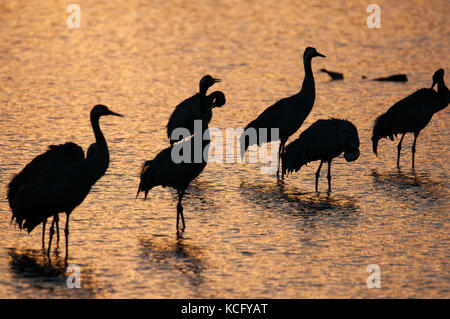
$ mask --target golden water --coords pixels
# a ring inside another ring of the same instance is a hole
[[[81,8],[81,29],[70,29],[66,27],[67,1],[0,1],[0,298],[82,297],[181,298],[223,297],[228,298],[264,297],[273,298],[366,297],[450,297],[449,262],[449,109],[437,113],[418,139],[415,173],[410,170],[412,136],[405,137],[401,172],[395,169],[396,143],[382,139],[378,158],[371,153],[370,136],[374,118],[397,101],[421,87],[430,87],[432,73],[442,66],[450,73],[448,62],[450,34],[447,18],[450,11],[449,1],[380,1],[382,29],[369,29],[366,25],[368,1],[243,1],[239,0],[76,1]],[[310,164],[278,186],[275,176],[259,172],[260,164],[209,164],[199,178],[192,183],[183,201],[187,227],[181,239],[175,238],[176,192],[171,189],[154,188],[147,201],[135,200],[139,169],[144,159],[150,159],[168,145],[164,128],[174,106],[197,91],[199,78],[208,73],[223,80],[212,88],[226,93],[227,105],[215,111],[210,127],[225,128],[243,127],[274,101],[299,91],[303,78],[302,54],[305,46],[314,46],[328,58],[313,60],[317,100],[301,131],[320,118],[334,117],[350,119],[359,129],[361,157],[351,164],[340,158],[332,162],[333,193],[326,195],[326,171],[322,172],[319,194],[314,193],[314,174],[318,163]],[[10,224],[10,211],[5,196],[9,178],[49,145],[72,140],[86,149],[94,140],[88,117],[92,105],[102,103],[126,117],[102,119],[101,125],[111,152],[110,168],[71,217],[70,263],[81,266],[82,289],[67,289],[64,271],[64,240],[49,264],[41,249],[41,226],[29,235]],[[367,265],[378,264],[381,268],[381,289],[367,289]],[[370,78],[407,72],[408,83],[379,83],[361,79],[362,74]],[[330,82],[328,76],[317,71],[322,68],[344,72],[345,81]]]

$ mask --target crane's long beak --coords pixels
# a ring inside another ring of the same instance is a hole
[[[111,115],[123,117],[124,116],[120,114],[112,111],[109,111],[108,115]]]
[[[316,52],[317,56],[322,57],[324,57],[325,59],[326,56],[318,52]]]
[[[217,78],[213,78],[215,84],[216,83],[223,81],[222,80]]]

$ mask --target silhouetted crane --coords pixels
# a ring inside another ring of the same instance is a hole
[[[182,221],[183,231],[185,226],[182,203],[182,199],[189,184],[194,179],[201,173],[206,166],[210,140],[208,130],[208,123],[202,120],[207,109],[208,98],[206,95],[206,89],[218,80],[206,75],[200,82],[200,92],[198,96],[200,113],[199,114],[202,132],[202,136],[191,135],[191,138],[171,146],[163,150],[152,160],[144,162],[140,175],[140,181],[136,197],[137,198],[140,192],[143,191],[146,199],[149,191],[155,186],[170,187],[176,189],[178,194],[177,213],[177,221],[176,228],[178,233],[180,216]]]
[[[179,230],[179,221],[180,215],[184,231],[185,226],[182,203],[182,199],[189,184],[194,179],[203,171],[207,163],[207,157],[202,156],[208,153],[209,143],[210,143],[209,136],[203,140],[200,135],[197,142],[195,135],[191,138],[171,146],[161,151],[153,160],[145,161],[141,169],[139,186],[136,198],[138,197],[140,191],[144,191],[146,200],[149,191],[155,186],[170,187],[176,189],[178,194],[177,215],[177,222],[176,229]],[[181,157],[176,159],[177,154]],[[179,153],[173,148],[177,148]]]
[[[400,169],[400,162],[401,144],[406,133],[414,133],[414,139],[412,149],[412,167],[414,170],[414,162],[417,138],[422,130],[429,122],[434,114],[448,106],[450,99],[450,93],[444,82],[444,69],[438,69],[433,76],[433,82],[431,88],[422,88],[391,106],[387,112],[377,117],[374,124],[372,138],[373,153],[377,155],[377,148],[379,139],[388,137],[393,141],[396,134],[402,134],[401,138],[397,147],[398,151],[397,158],[397,168]],[[437,92],[433,89],[436,84],[439,86]]]
[[[202,120],[207,126],[212,117],[212,113],[211,109],[215,107],[222,107],[226,102],[225,96],[221,91],[216,91],[206,97],[203,107],[200,104],[201,96],[205,96],[208,89],[210,87],[215,83],[219,82],[222,80],[214,78],[209,75],[205,75],[199,82],[199,93],[196,94],[177,105],[170,117],[167,126],[167,134],[171,145],[176,142],[180,141],[182,138],[172,138],[171,136],[173,131],[177,128],[187,128],[192,136],[194,133],[194,120]]]
[[[283,174],[295,172],[308,163],[313,161],[320,160],[320,164],[316,173],[315,190],[318,191],[318,182],[321,168],[324,162],[328,162],[328,191],[331,192],[331,161],[343,152],[347,162],[351,162],[357,160],[360,154],[359,149],[359,140],[357,128],[350,121],[339,119],[322,120],[317,121],[300,134],[299,138],[288,145],[282,155],[283,167]]]
[[[100,117],[106,115],[122,116],[111,111],[105,105],[95,105],[90,112],[90,119],[96,141],[95,146],[91,145],[89,155],[85,159],[83,148],[71,142],[59,145],[51,145],[46,152],[36,157],[22,169],[22,171],[15,175],[8,185],[7,197],[12,211],[12,220],[15,219],[20,229],[25,229],[30,233],[38,224],[43,223],[43,236],[42,240],[44,246],[45,224],[48,217],[54,217],[50,230],[50,236],[47,254],[49,255],[54,232],[54,226],[58,221],[58,213],[66,212],[65,236],[66,240],[66,261],[68,256],[69,216],[72,211],[81,204],[95,182],[104,175],[109,165],[109,153],[106,141],[100,129],[99,122]]]
[[[284,148],[284,146],[289,137],[297,131],[311,111],[315,100],[315,86],[311,63],[312,58],[317,57],[326,57],[317,52],[315,48],[307,47],[304,52],[303,59],[305,75],[301,90],[295,95],[282,99],[266,109],[254,120],[246,126],[244,132],[253,127],[256,131],[258,145],[272,141],[270,132],[273,127],[279,129],[279,137],[280,143],[278,153],[278,165],[277,176],[279,176],[280,166],[279,160]],[[245,133],[241,137],[241,156],[243,159],[248,146],[255,144]],[[259,129],[267,129],[267,140],[260,140]]]

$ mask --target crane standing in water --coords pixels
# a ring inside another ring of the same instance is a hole
[[[270,129],[275,128],[279,130],[279,138],[280,142],[278,152],[278,166],[277,175],[279,178],[280,164],[280,157],[284,150],[284,146],[290,136],[296,132],[300,128],[304,121],[311,111],[315,100],[315,86],[313,74],[311,66],[311,62],[314,57],[326,57],[322,54],[317,52],[315,48],[307,47],[304,52],[303,57],[303,61],[305,74],[301,90],[295,95],[282,99],[269,107],[254,120],[247,125],[241,138],[241,157],[243,158],[248,146],[255,144],[261,145],[263,143],[269,142],[273,139],[269,133]],[[252,128],[256,130],[257,137],[257,141],[252,141],[245,133],[248,129]],[[259,129],[267,129],[267,140],[262,140],[259,135]]]
[[[25,229],[30,233],[38,224],[43,223],[43,235],[42,242],[44,246],[45,224],[48,217],[54,217],[50,230],[50,236],[47,254],[50,255],[51,244],[55,226],[58,222],[58,213],[66,212],[65,238],[66,242],[66,262],[68,257],[69,217],[73,210],[82,203],[92,187],[105,173],[109,165],[109,150],[105,139],[100,129],[99,120],[101,116],[110,115],[121,116],[120,114],[110,111],[105,105],[95,105],[90,112],[90,119],[96,142],[90,148],[90,154],[85,158],[83,148],[71,142],[59,145],[51,145],[46,152],[36,157],[29,163],[16,175],[12,179],[8,185],[7,196],[12,212],[12,220],[15,219],[20,229]]]
[[[326,120],[318,120],[307,129],[300,134],[299,138],[288,145],[285,151],[282,155],[283,167],[283,174],[297,171],[303,166],[312,161],[321,160],[320,164],[316,173],[315,190],[318,191],[318,182],[321,168],[324,162],[328,162],[328,191],[331,192],[331,164],[332,160],[343,152],[347,162],[351,162],[357,160],[360,154],[359,149],[359,139],[356,127],[349,121],[338,119],[330,119]]]
[[[376,156],[377,154],[378,141],[382,138],[389,137],[392,142],[397,134],[402,134],[397,147],[398,151],[397,156],[397,168],[400,169],[400,162],[401,144],[406,133],[414,133],[414,139],[412,149],[412,168],[414,170],[416,146],[417,139],[421,131],[430,121],[433,115],[439,111],[447,107],[450,101],[450,93],[444,82],[444,69],[438,69],[433,76],[433,82],[431,88],[422,88],[405,98],[396,103],[383,114],[377,117],[373,128],[372,141],[373,151]],[[438,85],[437,93],[433,88],[436,84]]]
[[[203,155],[207,153],[210,141],[208,138],[202,140],[201,155],[202,157],[200,161],[195,161],[195,152],[197,151],[195,145],[195,135],[194,137],[171,146],[158,153],[153,160],[145,161],[142,167],[140,175],[140,181],[136,198],[142,190],[146,199],[149,191],[155,186],[170,187],[175,189],[178,195],[177,212],[177,218],[176,229],[179,230],[179,222],[180,216],[182,223],[182,231],[185,227],[185,223],[183,213],[182,199],[189,184],[206,168],[207,160]],[[189,151],[191,155],[187,161],[175,161],[173,157],[173,152],[174,146],[184,151]]]
[[[176,228],[178,233],[180,217],[182,222],[182,231],[185,227],[185,224],[183,212],[182,199],[190,183],[194,179],[203,171],[206,166],[210,140],[208,132],[208,123],[211,117],[207,114],[210,110],[209,105],[210,101],[206,95],[207,88],[219,80],[207,75],[200,82],[200,93],[187,100],[193,99],[198,100],[199,105],[191,105],[186,104],[183,108],[183,112],[191,108],[198,108],[197,117],[181,117],[181,113],[177,114],[179,120],[189,125],[191,121],[200,120],[201,126],[201,136],[194,135],[190,138],[167,148],[158,153],[153,160],[145,161],[140,172],[140,181],[136,198],[142,190],[146,198],[149,191],[155,186],[170,187],[176,189],[178,194],[177,213],[177,221]],[[183,155],[175,154],[175,148],[182,151]],[[168,129],[168,134],[170,139],[169,128],[171,122],[169,120]],[[173,129],[179,126],[173,125],[170,129]],[[180,106],[178,106],[174,113],[175,113]],[[178,155],[181,158],[174,158]],[[198,144],[200,140],[201,145]]]

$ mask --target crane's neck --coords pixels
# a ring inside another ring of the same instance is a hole
[[[91,123],[94,134],[96,141],[95,152],[92,157],[87,160],[89,173],[89,176],[91,176],[94,183],[105,173],[109,165],[109,152],[107,144],[103,134],[100,128],[99,122],[100,116],[93,114],[91,114]]]
[[[449,89],[447,88],[443,79],[442,79],[440,80],[439,80],[438,84],[438,88],[437,92],[440,94],[447,93],[449,92]]]
[[[208,87],[202,86],[200,86],[200,92],[199,90],[200,98],[200,108],[201,112],[206,112],[207,110],[207,104],[208,106],[207,99],[206,93],[208,89]]]
[[[214,106],[214,96],[213,98],[212,94],[208,94],[210,95],[205,96],[205,102],[204,109],[207,110],[211,110]]]
[[[100,117],[99,116],[95,114],[91,114],[90,118],[92,127],[96,141],[97,144],[103,143],[106,144],[106,141],[102,132],[100,128],[99,121]]]
[[[438,83],[438,88],[437,93],[438,97],[438,101],[435,106],[435,112],[437,112],[447,107],[450,101],[450,92],[445,83],[443,79],[440,79]]]
[[[315,94],[314,89],[315,91],[315,86],[313,74],[311,64],[312,58],[307,56],[305,57],[304,55],[303,61],[305,74],[302,86],[301,91],[311,92],[312,90],[313,94]]]
[[[219,94],[219,92],[217,91],[214,92],[206,96],[205,101],[206,104],[205,107],[208,110],[212,109],[217,106],[216,101],[217,103],[217,98]]]

